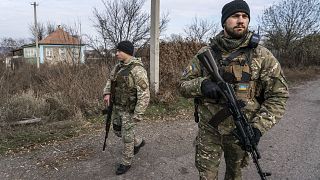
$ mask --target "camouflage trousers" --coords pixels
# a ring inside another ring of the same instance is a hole
[[[121,163],[124,165],[131,165],[134,155],[134,146],[138,146],[142,142],[141,138],[137,137],[134,129],[136,124],[132,118],[133,114],[128,112],[115,110],[112,115],[113,119],[113,130],[116,136],[120,137],[122,138],[123,146]]]
[[[220,163],[222,153],[224,153],[225,163],[226,161],[226,165],[225,180],[238,180],[242,179],[241,168],[242,168],[248,165],[248,159],[249,157],[247,153],[241,149],[241,147],[237,144],[238,140],[232,135],[223,135],[219,134],[219,132],[208,126],[201,126],[199,122],[199,129],[198,134],[196,140],[196,147],[195,164],[199,172],[200,180],[214,180],[218,179],[218,171]]]

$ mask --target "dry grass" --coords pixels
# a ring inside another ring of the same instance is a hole
[[[40,97],[36,97],[33,91],[32,90],[28,90],[27,92],[18,93],[13,95],[6,99],[6,101],[2,103],[0,114],[0,124],[4,124],[12,122],[19,121],[25,118],[26,119],[30,118],[47,116],[49,112],[48,111],[48,105],[44,99]]]
[[[318,66],[311,66],[309,67],[291,68],[284,68],[284,73],[286,77],[289,82],[289,84],[294,85],[302,82],[319,78],[320,72],[320,67]]]

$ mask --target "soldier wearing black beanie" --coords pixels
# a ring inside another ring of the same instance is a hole
[[[116,136],[121,137],[123,147],[122,150],[121,162],[117,164],[115,174],[120,175],[126,173],[131,167],[135,155],[139,152],[141,147],[145,146],[145,141],[139,133],[135,131],[135,127],[138,125],[137,122],[142,121],[144,113],[149,103],[150,97],[149,82],[147,73],[141,60],[141,58],[133,57],[134,53],[134,47],[132,43],[126,40],[118,43],[116,47],[117,51],[115,55],[119,63],[117,63],[109,74],[109,77],[103,90],[103,100],[107,108],[112,111],[112,116],[109,112],[107,116],[108,121],[106,129],[110,127],[112,123],[113,131]]]
[[[271,129],[281,118],[285,111],[285,106],[289,96],[288,89],[288,85],[279,62],[266,47],[259,45],[260,36],[249,30],[250,14],[250,9],[247,3],[242,0],[231,0],[223,6],[221,13],[222,13],[221,22],[223,29],[220,33],[211,38],[209,44],[203,46],[193,58],[189,62],[183,73],[180,83],[179,90],[182,96],[186,98],[194,98],[195,112],[194,111],[195,120],[198,124],[198,132],[195,141],[195,165],[199,173],[199,180],[206,179],[211,180],[219,178],[220,165],[222,154],[224,155],[225,163],[225,172],[224,179],[233,180],[242,180],[242,169],[248,165],[249,161],[249,154],[251,154],[261,179],[265,179],[271,174],[262,170],[258,161],[258,157],[259,151],[254,149],[258,144],[264,133]],[[236,109],[241,115],[225,113],[226,107],[226,101],[240,101],[244,102],[245,109],[236,104]],[[214,75],[212,76],[208,72],[214,69]],[[246,127],[240,127],[239,123],[244,123]],[[207,54],[212,53],[212,58]],[[225,97],[233,97],[229,100]],[[263,97],[263,101],[260,101],[260,97]],[[216,74],[220,74],[218,79]]]
[[[116,49],[121,51],[131,56],[133,56],[134,52],[134,48],[133,44],[129,41],[122,41],[120,42],[119,42],[116,48]]]
[[[224,27],[224,23],[228,17],[229,17],[235,13],[239,12],[243,12],[247,14],[250,20],[250,9],[248,5],[245,1],[241,0],[235,0],[228,3],[223,7],[222,12],[221,23],[222,27]]]

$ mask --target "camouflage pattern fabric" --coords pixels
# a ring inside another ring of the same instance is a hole
[[[221,156],[224,151],[224,155],[226,167],[225,179],[241,179],[241,168],[246,167],[248,164],[249,157],[247,153],[241,149],[242,148],[238,145],[239,141],[231,134],[227,135],[221,135],[218,131],[204,127],[199,123],[199,129],[198,134],[196,140],[196,147],[195,164],[199,172],[200,180],[211,180],[218,179],[218,171],[221,159]]]
[[[131,165],[134,154],[134,146],[138,146],[142,141],[142,139],[138,137],[134,130],[136,123],[140,121],[148,105],[150,98],[149,84],[147,74],[140,59],[132,57],[128,64],[121,63],[123,62],[118,63],[112,71],[110,78],[107,82],[102,94],[109,94],[110,90],[111,80],[116,80],[115,95],[115,99],[114,108],[112,116],[114,133],[119,137],[121,137],[124,145],[122,155],[122,165]]]
[[[140,144],[142,142],[142,138],[138,137],[136,132],[134,128],[136,124],[133,120],[132,118],[132,114],[124,111],[117,111],[115,112],[119,114],[118,118],[115,118],[113,122],[115,123],[115,121],[120,121],[121,125],[121,135],[123,143],[123,147],[122,154],[121,163],[124,165],[131,165],[134,155],[134,148],[135,144],[136,146]],[[117,135],[117,131],[115,131],[116,136]]]
[[[237,146],[238,141],[232,136],[231,132],[235,127],[233,120],[230,116],[216,127],[213,127],[208,124],[209,120],[219,111],[224,108],[224,99],[208,99],[202,96],[201,89],[201,84],[203,80],[209,78],[201,67],[197,55],[212,47],[208,45],[199,50],[198,54],[193,57],[187,67],[184,71],[182,76],[179,90],[182,95],[187,98],[194,98],[196,97],[200,99],[199,110],[200,121],[198,125],[199,131],[197,136],[196,161],[196,166],[200,175],[200,179],[216,179],[222,151],[224,152],[227,165],[225,179],[241,179],[241,167],[245,166],[247,157],[247,153],[242,150],[238,144]],[[251,73],[251,80],[255,84],[253,97],[245,100],[246,104],[243,110],[252,126],[259,129],[263,134],[275,125],[281,118],[285,111],[285,106],[289,95],[287,82],[284,76],[279,63],[269,50],[259,44],[253,51],[250,65]],[[232,52],[226,51],[222,51],[222,59],[224,59]],[[234,59],[241,61],[245,55],[241,54]],[[259,104],[258,97],[263,96],[264,101]],[[241,46],[245,46],[249,43],[247,39]]]

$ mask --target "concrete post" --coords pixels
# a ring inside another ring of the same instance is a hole
[[[39,51],[38,38],[38,34],[37,21],[36,6],[38,6],[38,3],[37,5],[35,1],[34,3],[30,4],[34,6],[34,24],[35,22],[34,28],[35,26],[36,40],[35,38],[36,42],[36,57],[37,67],[39,70],[40,66],[40,56]]]
[[[160,14],[160,0],[151,0],[151,28],[150,33],[151,37],[150,42],[150,87],[156,95],[159,91],[159,34]]]

